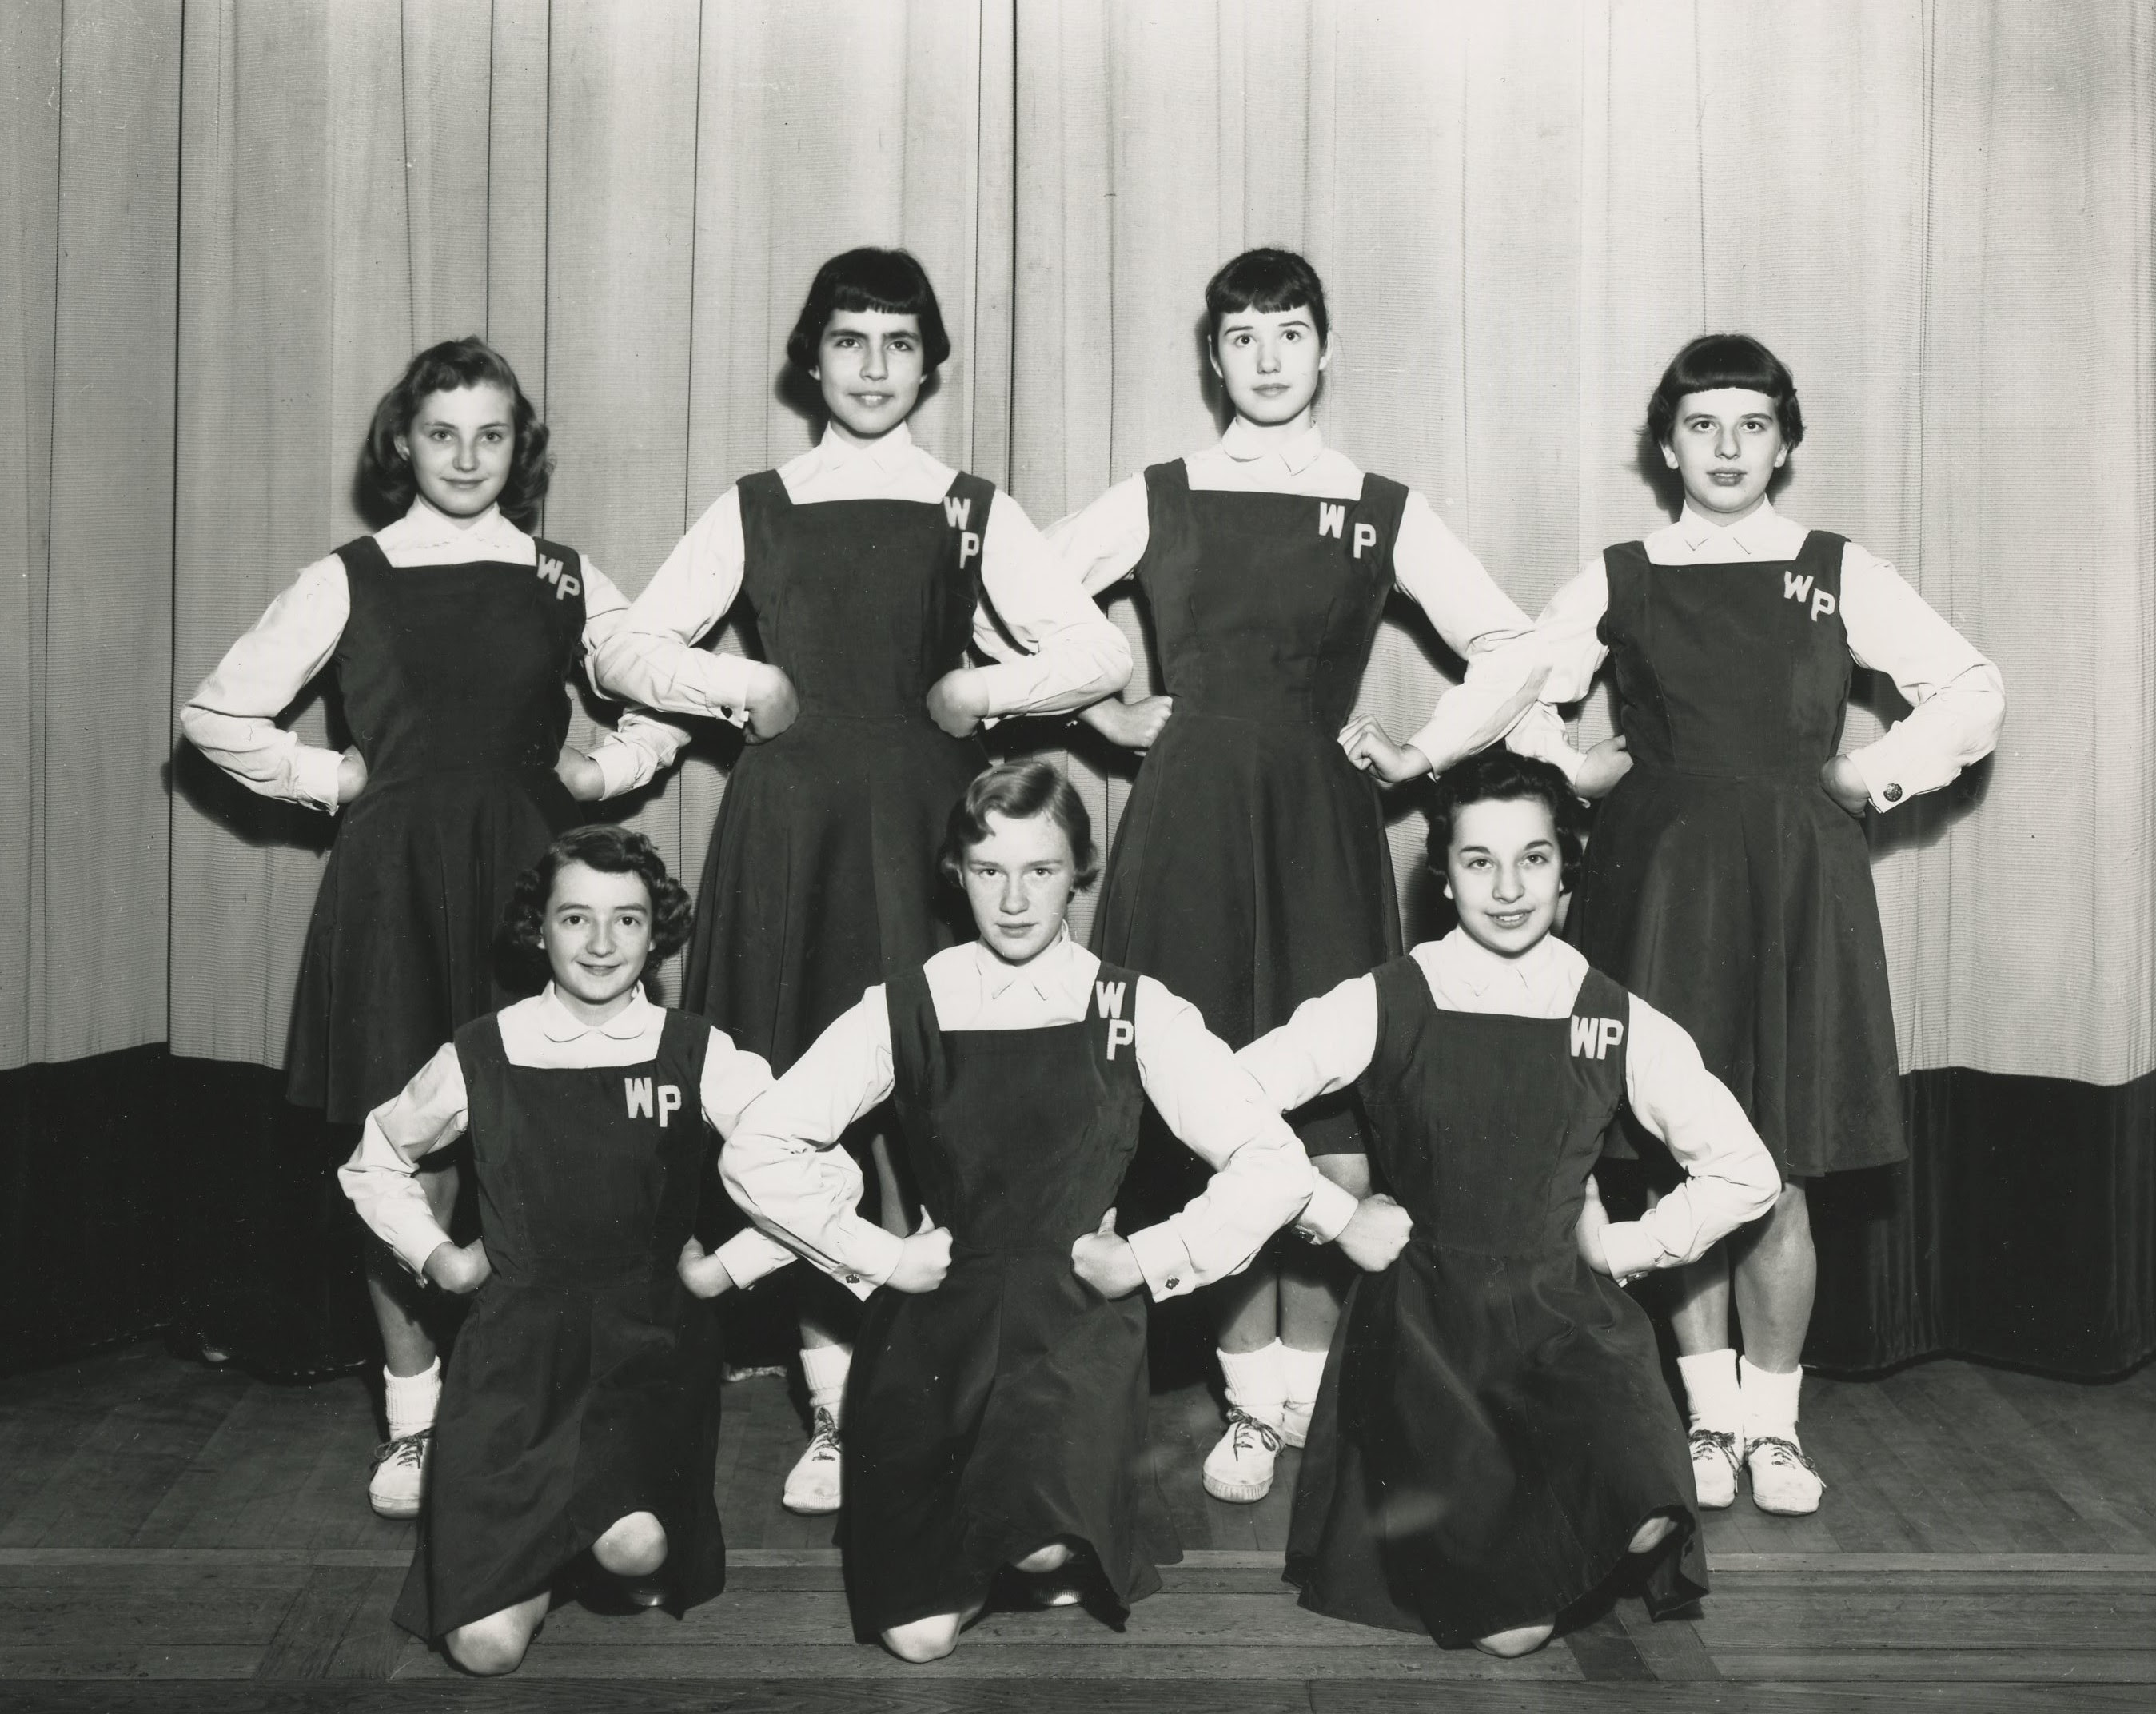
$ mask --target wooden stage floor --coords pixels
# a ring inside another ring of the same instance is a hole
[[[945,1663],[909,1668],[849,1639],[829,1526],[785,1514],[776,1496],[802,1432],[781,1383],[754,1378],[729,1387],[717,1487],[732,1551],[728,1592],[684,1621],[557,1608],[520,1674],[493,1683],[464,1679],[388,1621],[409,1553],[410,1528],[372,1518],[361,1494],[373,1419],[357,1379],[285,1386],[183,1362],[146,1343],[0,1384],[0,1710],[1178,1710],[1179,1714],[1374,1714],[1379,1710],[2156,1708],[2156,1367],[2109,1385],[2082,1386],[1940,1361],[1871,1383],[1808,1382],[1805,1438],[1831,1487],[1816,1518],[1772,1520],[1741,1501],[1708,1525],[1714,1588],[1699,1619],[1651,1624],[1635,1599],[1588,1613],[1539,1655],[1507,1663],[1304,1614],[1278,1578],[1293,1465],[1265,1503],[1231,1507],[1203,1496],[1196,1467],[1219,1423],[1212,1398],[1195,1387],[1155,1398],[1155,1445],[1187,1555],[1119,1635],[1078,1610],[991,1614]]]

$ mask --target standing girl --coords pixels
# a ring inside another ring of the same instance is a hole
[[[693,1297],[676,1273],[695,1255],[690,1234],[715,1125],[726,1130],[770,1082],[767,1067],[696,1017],[651,1004],[639,983],[648,961],[675,950],[689,934],[690,901],[646,838],[617,826],[587,826],[562,836],[516,884],[508,916],[511,939],[544,958],[552,979],[542,993],[461,1028],[397,1096],[372,1112],[341,1181],[370,1228],[414,1276],[445,1291],[476,1295],[448,1380],[418,1550],[393,1616],[475,1674],[506,1673],[521,1663],[559,1573],[586,1550],[642,1604],[686,1608],[719,1593],[725,1552],[712,1497],[720,1378],[714,1315],[696,1301],[788,1260],[783,1247],[751,1230],[697,1264],[709,1280]],[[418,1162],[470,1131],[482,1231],[470,1245],[454,1244],[414,1179]]]
[[[872,1290],[854,1373],[844,1548],[855,1630],[916,1662],[947,1654],[1006,1565],[1038,1578],[1034,1597],[1058,1605],[1081,1595],[1073,1557],[1083,1551],[1109,1604],[1119,1611],[1159,1586],[1156,1562],[1175,1555],[1140,1526],[1147,1485],[1145,1296],[1177,1296],[1241,1265],[1313,1195],[1312,1176],[1292,1137],[1191,1008],[1152,980],[1108,965],[1070,942],[1064,916],[1098,865],[1085,807],[1053,767],[1034,761],[988,769],[952,809],[942,865],[968,902],[979,936],[869,989],[746,1116],[721,1158],[729,1189],[767,1226],[862,1293]],[[835,1142],[858,1116],[891,1097],[927,1209],[948,1225],[900,1240],[852,1210],[860,1178]],[[1147,1101],[1214,1174],[1202,1194],[1159,1224],[1119,1237],[1114,1206]],[[1365,1209],[1335,1188],[1320,1231],[1373,1266],[1392,1259],[1405,1220],[1382,1198]]]
[[[1671,362],[1648,406],[1648,429],[1685,493],[1676,524],[1606,551],[1555,596],[1541,619],[1553,666],[1542,695],[1552,703],[1578,699],[1605,656],[1614,662],[1621,745],[1631,761],[1599,815],[1572,926],[1589,959],[1685,1025],[1772,1150],[1784,1183],[1771,1215],[1686,1270],[1674,1326],[1692,1429],[1691,1450],[1701,1505],[1728,1506],[1743,1470],[1761,1510],[1791,1515],[1815,1511],[1825,1486],[1797,1438],[1800,1360],[1815,1296],[1816,1265],[1804,1192],[1809,1178],[1905,1157],[1896,1040],[1877,906],[1861,818],[1944,785],[1994,747],[2005,711],[1999,674],[1886,562],[1842,537],[1797,526],[1775,512],[1768,490],[1804,433],[1791,373],[1763,345],[1739,334],[1695,339]],[[1872,745],[1849,753],[1839,749],[1852,661],[1889,675],[1914,711]],[[1730,1344],[1732,1297],[1746,1346],[1741,1360]],[[1584,796],[1608,788],[1583,772],[1573,781]],[[1571,770],[1579,761],[1557,746],[1551,757]]]
[[[1209,354],[1235,416],[1218,446],[1131,477],[1050,533],[1089,591],[1097,593],[1134,572],[1152,618],[1163,694],[1135,702],[1101,701],[1082,716],[1116,742],[1147,752],[1111,854],[1093,940],[1103,957],[1157,977],[1199,1006],[1210,1028],[1237,1047],[1286,1019],[1296,1003],[1396,954],[1400,944],[1394,884],[1378,791],[1359,768],[1397,782],[1445,765],[1499,738],[1532,699],[1521,653],[1500,654],[1529,624],[1418,493],[1363,471],[1322,442],[1313,405],[1332,350],[1323,285],[1301,256],[1261,249],[1234,258],[1207,285]],[[1338,1309],[1338,1270],[1307,1251],[1281,1266],[1261,1260],[1224,1287],[1219,1353],[1230,1408],[1227,1432],[1204,1463],[1205,1487],[1223,1500],[1253,1501],[1269,1491],[1278,1446],[1301,1444]],[[1407,746],[1395,746],[1372,718],[1351,716],[1388,593],[1405,591],[1470,665],[1467,680]],[[1358,1195],[1369,1188],[1358,1116],[1346,1096],[1299,1116],[1298,1132],[1320,1169]]]
[[[818,387],[828,421],[818,446],[779,469],[745,478],[721,495],[677,546],[596,661],[605,686],[646,706],[746,723],[750,746],[732,772],[705,869],[684,999],[782,1072],[864,988],[919,962],[955,937],[957,925],[938,890],[934,859],[944,815],[986,760],[973,732],[990,716],[1070,710],[1121,687],[1130,670],[1128,646],[1067,574],[1019,506],[982,479],[953,471],[913,444],[906,418],[951,348],[933,290],[917,261],[903,251],[859,249],[821,267],[786,347],[789,361]],[[841,1503],[839,1431],[851,1306],[824,1289],[800,1304],[803,1368],[814,1414],[811,1445],[786,1480],[784,1502],[797,1511],[829,1512]],[[755,660],[696,648],[745,593],[765,657]],[[899,1223],[894,1183],[880,1157],[886,1219]],[[968,665],[969,641],[995,664]]]
[[[184,733],[207,757],[254,792],[341,815],[305,942],[289,1049],[289,1098],[351,1125],[396,1092],[454,1029],[511,998],[496,971],[495,937],[511,884],[581,812],[576,805],[639,787],[670,759],[686,734],[633,714],[589,757],[563,749],[571,708],[565,683],[627,609],[619,592],[574,550],[531,536],[548,483],[547,434],[506,360],[476,336],[424,350],[377,405],[362,458],[364,482],[400,519],[305,568],[198,688],[180,714]],[[441,1371],[411,1282],[370,1244],[367,1281],[383,1343],[389,1440],[377,1451],[368,1494],[377,1513],[402,1518],[418,1513]],[[332,668],[353,744],[342,753],[303,745],[275,721],[325,667]],[[457,1189],[454,1167],[422,1175],[436,1214],[445,1220]]]

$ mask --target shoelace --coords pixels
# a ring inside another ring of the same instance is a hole
[[[1772,1462],[1793,1463],[1800,1466],[1820,1483],[1822,1489],[1825,1485],[1816,1467],[1797,1444],[1782,1436],[1760,1436],[1748,1444],[1748,1456],[1763,1451]]]
[[[387,1463],[404,1463],[417,1466],[422,1464],[431,1438],[432,1429],[430,1426],[409,1435],[395,1438],[377,1445],[373,1455],[372,1466],[377,1469]]]
[[[1235,1457],[1240,1457],[1245,1448],[1245,1435],[1246,1431],[1258,1437],[1265,1450],[1276,1455],[1283,1445],[1281,1433],[1270,1424],[1253,1416],[1238,1406],[1229,1404],[1227,1415],[1228,1430]]]
[[[1697,1429],[1691,1431],[1689,1440],[1692,1457],[1696,1461],[1702,1450],[1710,1448],[1722,1455],[1727,1462],[1732,1473],[1739,1467],[1740,1460],[1736,1435],[1730,1432]]]
[[[812,1458],[838,1458],[841,1456],[840,1431],[835,1419],[829,1409],[819,1408],[813,1413],[812,1434],[807,1455]]]

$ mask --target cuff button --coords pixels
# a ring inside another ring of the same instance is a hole
[[[1897,783],[1890,783],[1884,789],[1881,795],[1890,803],[1899,802],[1904,795],[1902,788]]]

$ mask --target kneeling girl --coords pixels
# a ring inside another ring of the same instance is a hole
[[[850,1383],[843,1542],[855,1626],[912,1661],[947,1655],[1004,1565],[1057,1579],[1040,1599],[1075,1599],[1075,1552],[1088,1549],[1106,1602],[1120,1609],[1159,1587],[1156,1561],[1177,1553],[1142,1538],[1139,1499],[1147,1470],[1146,1288],[1155,1299],[1183,1295],[1245,1265],[1272,1231],[1305,1212],[1315,1178],[1299,1144],[1192,1007],[1152,980],[1106,964],[1070,940],[1064,914],[1097,867],[1087,814],[1066,780],[1040,762],[997,766],[978,777],[952,813],[941,865],[965,892],[980,935],[866,991],[746,1116],[721,1157],[727,1188],[756,1219],[869,1301]],[[854,1212],[860,1177],[835,1143],[851,1122],[891,1095],[926,1211],[944,1224],[898,1239]],[[1173,1216],[1127,1238],[1116,1234],[1114,1206],[1148,1097],[1171,1131],[1214,1170],[1204,1190]],[[1396,1209],[1362,1209],[1343,1193],[1317,1219],[1351,1253],[1379,1263]]]
[[[1373,1173],[1405,1204],[1414,1234],[1394,1266],[1357,1285],[1331,1349],[1295,1499],[1287,1571],[1313,1610],[1517,1655],[1546,1643],[1558,1616],[1633,1554],[1661,1550],[1648,1576],[1649,1607],[1661,1613],[1707,1588],[1685,1438],[1661,1376],[1649,1321],[1616,1283],[1651,1268],[1681,1265],[1772,1206],[1779,1183],[1770,1155],[1684,1031],[1552,937],[1559,898],[1579,860],[1575,799],[1554,767],[1491,751],[1442,777],[1431,821],[1430,855],[1460,919],[1455,931],[1313,999],[1237,1056],[1283,1110],[1352,1085],[1371,1121]],[[1609,1223],[1589,1176],[1620,1104],[1668,1146],[1689,1177],[1639,1222]]]
[[[690,930],[690,902],[646,838],[614,825],[564,834],[516,883],[507,918],[513,937],[543,955],[553,978],[542,993],[465,1026],[397,1096],[367,1115],[360,1146],[339,1177],[365,1221],[419,1279],[451,1294],[476,1294],[446,1378],[418,1551],[393,1617],[476,1674],[506,1672],[520,1664],[560,1573],[588,1548],[602,1569],[633,1583],[629,1599],[680,1611],[720,1592],[725,1555],[712,1496],[720,1379],[716,1320],[675,1275],[690,1237],[711,1123],[724,1132],[771,1081],[767,1064],[696,1016],[652,1004],[639,983],[647,962],[680,947]],[[418,1162],[470,1131],[482,1235],[465,1247],[449,1239],[413,1176]],[[749,1230],[704,1265],[711,1276],[747,1281],[790,1258],[770,1239]]]

